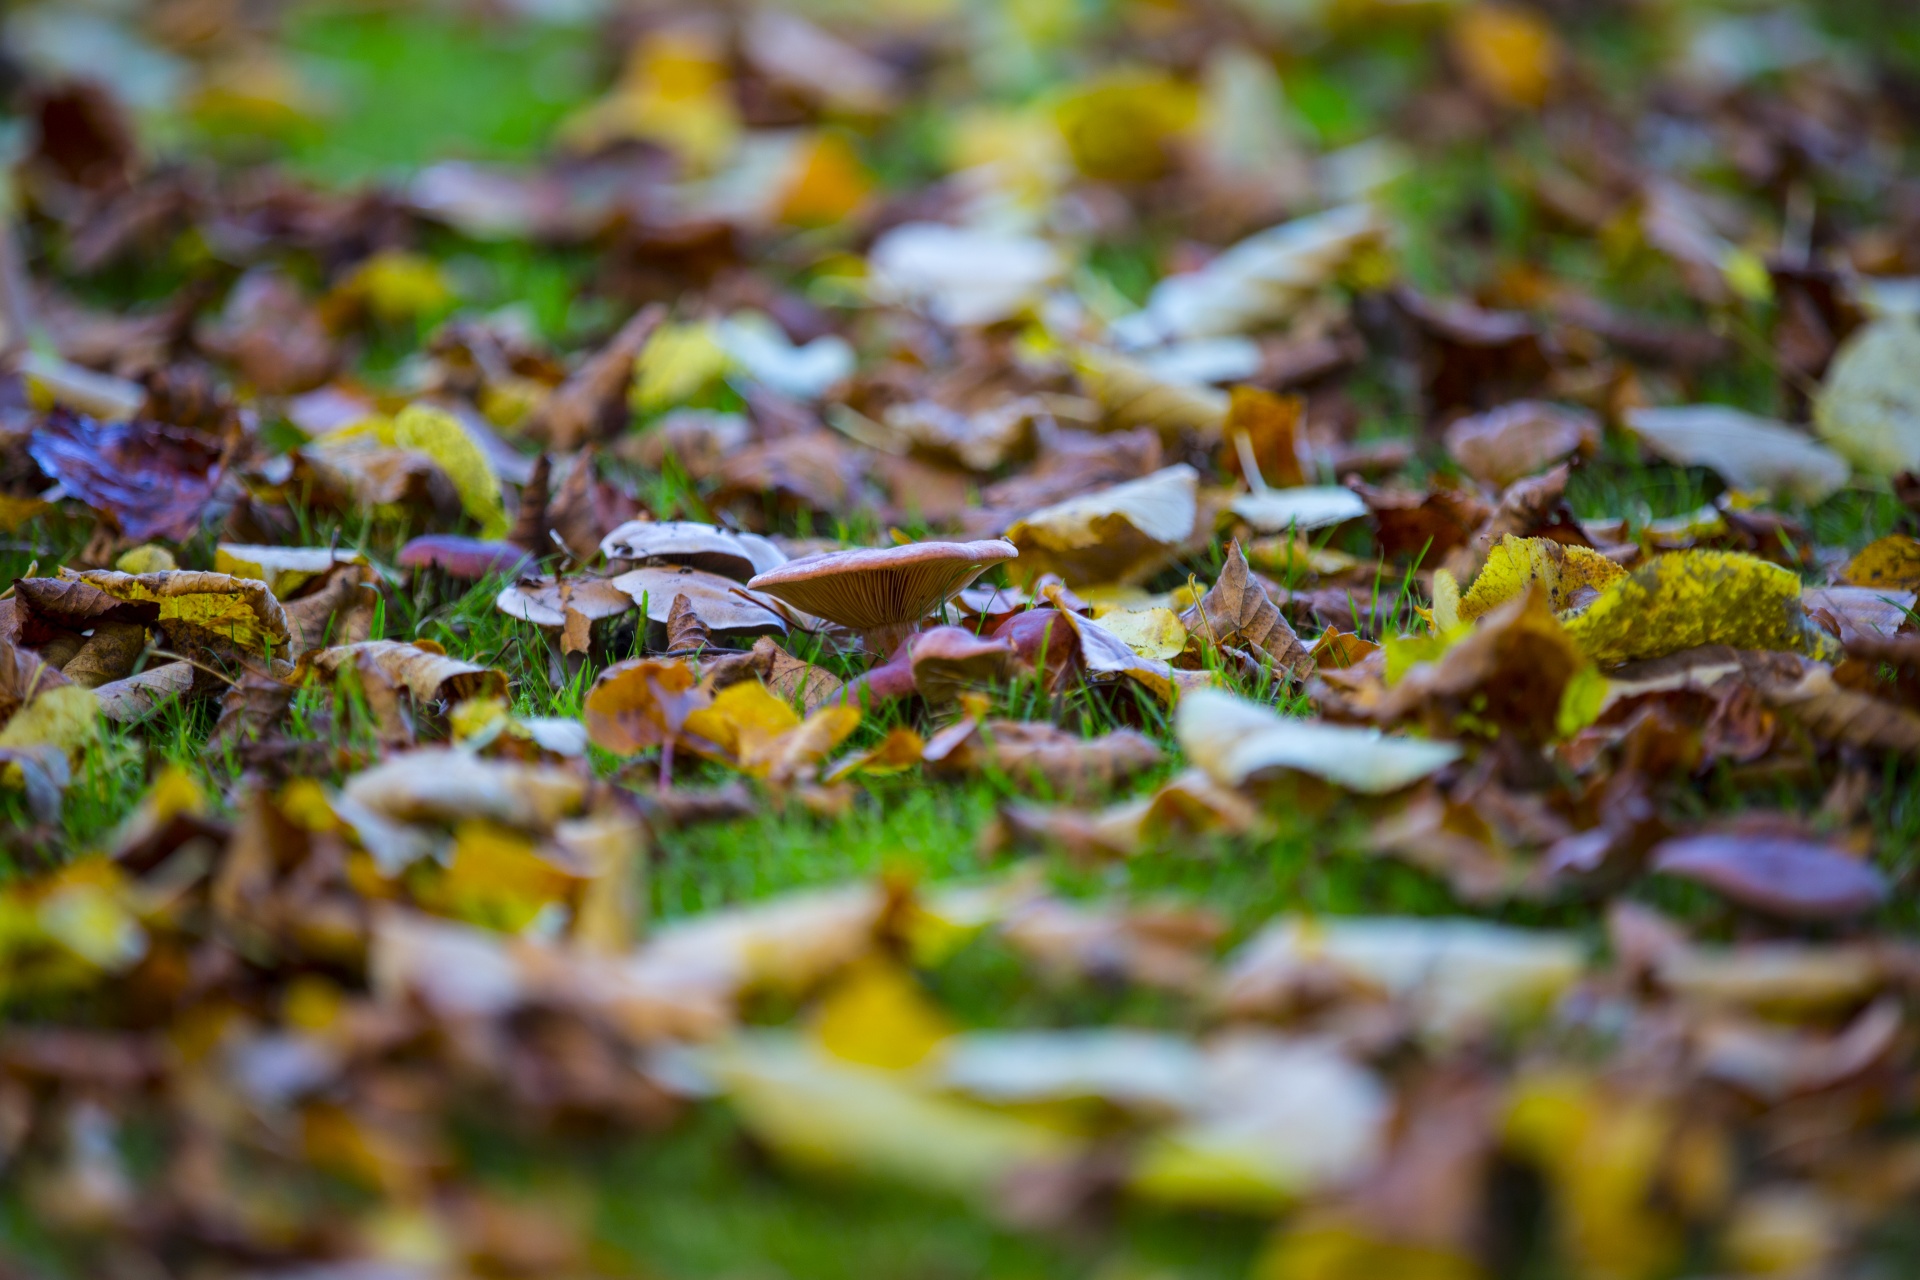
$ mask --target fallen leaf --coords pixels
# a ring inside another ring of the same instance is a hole
[[[156,537],[183,541],[195,531],[221,477],[224,454],[220,441],[202,434],[147,421],[105,423],[57,410],[34,432],[26,447],[33,460],[72,496],[113,518],[124,535],[139,542]]]
[[[1187,631],[1213,646],[1250,647],[1296,678],[1303,678],[1313,670],[1309,653],[1259,581],[1253,576],[1237,540],[1228,546],[1220,577],[1201,599],[1179,617]]]
[[[1021,551],[1016,572],[1028,582],[1046,572],[1058,573],[1069,585],[1137,581],[1170,560],[1179,546],[1192,536],[1197,512],[1197,472],[1181,463],[1145,477],[1035,511],[1011,526],[1005,536]]]
[[[1920,590],[1920,540],[1906,534],[1891,534],[1869,544],[1851,558],[1841,575],[1841,581],[1855,586],[1905,591]]]
[[[1911,315],[1898,314],[1881,317],[1853,334],[1836,353],[1814,403],[1814,420],[1821,436],[1867,475],[1886,476],[1920,470],[1920,376],[1920,326]]]
[[[1682,466],[1707,466],[1738,490],[1769,492],[1813,505],[1844,486],[1851,472],[1845,459],[1786,424],[1716,405],[1633,409],[1627,415],[1627,425],[1655,454]]]
[[[1587,455],[1597,450],[1600,440],[1600,425],[1590,413],[1544,402],[1521,401],[1478,415],[1458,418],[1447,427],[1443,438],[1448,453],[1462,469],[1480,483],[1498,489],[1554,465],[1574,454]]]
[[[694,669],[684,661],[633,659],[610,666],[597,677],[582,705],[583,718],[593,744],[618,755],[631,755],[648,748],[667,745],[680,739],[690,715],[708,703],[707,697],[697,691]]]
[[[1459,757],[1460,749],[1452,744],[1386,736],[1375,730],[1284,718],[1265,708],[1223,692],[1202,689],[1183,694],[1175,718],[1175,734],[1188,758],[1222,786],[1238,788],[1281,769],[1305,772],[1365,795],[1393,792],[1431,774]]]
[[[1884,902],[1890,893],[1885,879],[1874,867],[1830,846],[1806,839],[1733,830],[1703,833],[1669,840],[1656,847],[1650,858],[1651,870],[1702,884],[1741,906],[1790,919],[1840,919],[1862,915]]]
[[[1606,586],[1588,608],[1566,620],[1567,630],[1588,656],[1603,666],[1656,657],[1707,644],[1727,644],[1736,648],[1784,650],[1818,655],[1831,647],[1811,631],[1801,606],[1799,578],[1790,571],[1744,554],[1707,551],[1690,551],[1659,556]]]

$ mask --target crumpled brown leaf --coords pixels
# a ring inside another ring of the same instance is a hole
[[[33,434],[26,449],[45,472],[61,483],[70,495],[114,519],[123,535],[138,542],[158,538],[183,541],[195,531],[220,479],[227,450],[219,438],[150,421],[100,422],[58,409]]]
[[[1219,578],[1203,597],[1179,616],[1188,633],[1215,647],[1249,647],[1273,662],[1275,667],[1301,679],[1313,673],[1314,663],[1306,648],[1250,568],[1237,540],[1230,542]]]

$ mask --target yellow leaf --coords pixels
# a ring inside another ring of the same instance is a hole
[[[861,717],[859,708],[845,704],[820,707],[797,727],[776,737],[755,742],[742,739],[739,766],[750,773],[781,783],[792,780],[797,774],[826,757],[857,728]]]
[[[438,263],[419,255],[390,249],[376,254],[362,262],[338,288],[339,295],[362,305],[379,321],[394,323],[433,315],[450,305],[454,299],[453,287]]]
[[[1376,1239],[1346,1224],[1330,1223],[1283,1227],[1254,1269],[1255,1280],[1393,1280],[1474,1280],[1484,1274],[1478,1265],[1462,1255],[1435,1247]]]
[[[1087,176],[1106,181],[1133,182],[1152,180],[1165,172],[1170,160],[1169,143],[1175,135],[1191,127],[1198,117],[1199,99],[1196,89],[1163,74],[1143,71],[1121,71],[1106,75],[1065,96],[1055,107],[1055,119],[1074,164]]]
[[[1920,587],[1920,541],[1907,534],[1892,534],[1877,540],[1860,551],[1848,564],[1842,574],[1842,580],[1850,585],[1891,590],[1914,590]]]
[[[263,582],[222,573],[180,570],[134,575],[112,571],[62,571],[62,575],[91,585],[123,601],[156,603],[159,607],[158,625],[171,637],[182,634],[201,641],[213,638],[250,653],[285,645],[291,639],[288,624],[280,604]]]
[[[533,841],[519,832],[480,819],[460,824],[456,831],[453,857],[444,871],[418,892],[424,904],[468,922],[515,933],[528,926],[550,904],[566,897],[575,880],[540,855]]]
[[[953,1031],[949,1021],[926,998],[910,974],[894,961],[876,956],[856,962],[824,995],[813,1017],[812,1032],[822,1048],[844,1060],[893,1071],[918,1065]]]
[[[1187,629],[1170,609],[1157,607],[1143,610],[1111,609],[1096,609],[1094,619],[1097,625],[1117,636],[1139,656],[1166,661],[1185,651],[1188,637]]]
[[[1461,8],[1451,30],[1452,49],[1468,79],[1483,92],[1505,104],[1518,107],[1536,107],[1546,100],[1562,62],[1562,51],[1553,31],[1541,17],[1526,11],[1494,4],[1478,3]]]
[[[719,381],[730,365],[711,324],[704,321],[684,324],[663,324],[656,330],[636,361],[632,403],[639,412],[652,413],[686,402]]]
[[[424,405],[413,405],[401,412],[393,422],[394,444],[424,452],[451,480],[465,512],[481,525],[481,537],[501,538],[508,530],[501,484],[484,452],[451,412]]]
[[[53,505],[37,497],[0,494],[0,532],[13,533],[25,523],[51,509]]]
[[[1570,1071],[1542,1072],[1515,1084],[1504,1123],[1507,1146],[1545,1171],[1554,1195],[1555,1220],[1562,1248],[1575,1264],[1575,1273],[1627,1280],[1647,1280],[1666,1273],[1677,1260],[1682,1241],[1676,1223],[1656,1209],[1655,1185],[1675,1127],[1670,1107],[1654,1098],[1613,1092]]]
[[[91,690],[77,685],[63,685],[42,691],[18,710],[0,731],[0,748],[21,748],[39,746],[54,746],[72,755],[93,741],[98,727],[100,705]]]
[[[899,773],[920,763],[925,744],[919,732],[904,726],[897,726],[875,747],[839,762],[824,780],[830,782],[838,781],[855,774],[884,775]]]
[[[164,547],[149,543],[132,548],[118,557],[114,566],[117,571],[135,575],[176,569],[178,565],[172,553]]]
[[[1520,594],[1535,580],[1546,586],[1551,608],[1557,612],[1573,607],[1581,591],[1602,589],[1626,574],[1620,566],[1590,548],[1566,546],[1546,538],[1522,538],[1507,534],[1500,543],[1491,549],[1486,565],[1457,605],[1460,620],[1472,620]],[[1436,605],[1440,597],[1436,582]]]
[[[804,144],[793,176],[782,195],[778,213],[780,220],[792,225],[809,226],[831,225],[852,216],[866,203],[874,187],[873,179],[846,138],[839,133],[821,132]]]
[[[759,681],[743,681],[720,691],[709,706],[693,711],[685,720],[686,731],[713,744],[725,754],[737,759],[761,748],[768,742],[798,727],[803,722],[789,704],[773,694]]]
[[[1610,584],[1586,610],[1567,619],[1566,628],[1587,656],[1603,666],[1658,657],[1705,644],[1724,644],[1739,648],[1806,652],[1818,658],[1836,647],[1809,626],[1800,603],[1800,579],[1791,571],[1751,556],[1729,552],[1696,550],[1659,556]]]
[[[168,764],[155,779],[144,802],[148,810],[156,821],[163,821],[179,815],[200,815],[209,812],[209,803],[206,794],[192,773],[175,764]]]
[[[1884,478],[1920,468],[1920,323],[1911,315],[1895,313],[1882,316],[1852,333],[1836,353],[1814,404],[1814,420],[1820,437],[1866,473]]]
[[[618,84],[608,96],[580,110],[561,124],[561,137],[569,146],[590,151],[624,139],[644,139],[667,147],[694,171],[711,171],[735,148],[742,126],[727,83],[726,51],[698,31],[684,27],[658,30],[634,46]]]

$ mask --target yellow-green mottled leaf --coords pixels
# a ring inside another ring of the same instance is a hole
[[[1508,535],[1490,551],[1487,562],[1469,590],[1459,599],[1458,614],[1463,621],[1476,618],[1523,592],[1531,582],[1540,581],[1548,588],[1550,605],[1556,612],[1571,608],[1581,590],[1600,590],[1626,574],[1620,566],[1589,548],[1567,546],[1546,538],[1524,538]],[[1436,606],[1440,591],[1436,582]]]
[[[1584,611],[1566,620],[1566,627],[1584,653],[1603,666],[1658,657],[1705,644],[1726,644],[1738,648],[1794,651],[1824,656],[1833,646],[1809,627],[1800,601],[1801,581],[1791,571],[1751,556],[1729,552],[1695,550],[1660,556],[1614,582]]]
[[[500,481],[482,449],[451,412],[424,405],[414,405],[401,412],[393,421],[394,443],[426,454],[451,480],[465,512],[482,526],[482,537],[495,538],[502,536],[509,530]]]

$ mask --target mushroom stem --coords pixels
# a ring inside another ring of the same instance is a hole
[[[861,634],[863,647],[884,662],[893,660],[902,645],[917,629],[918,621],[889,624],[865,630]]]

